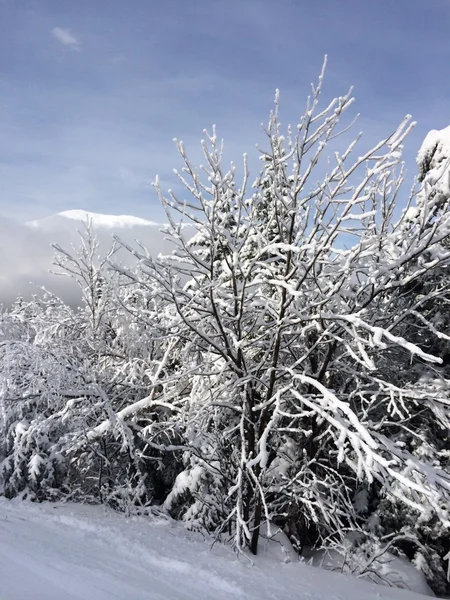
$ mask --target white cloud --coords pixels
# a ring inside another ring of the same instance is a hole
[[[62,44],[69,47],[74,50],[80,51],[81,47],[80,41],[67,29],[59,27],[55,27],[52,31],[52,36],[56,39]]]

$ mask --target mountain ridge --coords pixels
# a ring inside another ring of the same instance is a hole
[[[63,225],[71,226],[75,221],[80,223],[89,221],[94,229],[130,229],[136,227],[157,227],[159,224],[153,221],[130,215],[115,215],[100,213],[79,209],[72,209],[53,214],[47,217],[26,222],[25,225],[34,229],[42,230],[55,229],[59,228]]]

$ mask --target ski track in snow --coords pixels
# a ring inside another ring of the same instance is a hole
[[[99,507],[80,505],[37,505],[0,498],[0,600],[227,600],[231,598],[255,600],[383,600],[425,598],[410,592],[386,588],[298,563],[286,565],[272,556],[259,556],[254,567],[244,558],[238,559],[229,547],[217,544],[211,549],[211,540],[185,530],[178,524],[141,518],[127,518]]]

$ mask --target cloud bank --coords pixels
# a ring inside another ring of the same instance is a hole
[[[0,293],[0,303],[8,307],[19,295],[26,299],[37,293],[42,286],[72,305],[79,303],[79,291],[74,281],[67,277],[59,277],[51,272],[53,259],[55,253],[51,244],[56,244],[69,251],[79,245],[79,231],[83,229],[84,211],[70,211],[28,223],[21,223],[0,216]],[[172,247],[161,231],[162,225],[130,217],[120,217],[104,215],[93,215],[93,228],[100,245],[100,254],[106,253],[113,243],[113,235],[117,234],[125,243],[135,247],[137,239],[154,257],[160,252],[170,252]],[[121,250],[115,260],[126,265],[133,264],[135,259],[125,250]]]

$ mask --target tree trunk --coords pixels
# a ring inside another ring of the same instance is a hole
[[[255,508],[254,526],[251,541],[251,546],[250,548],[253,555],[257,554],[260,530],[262,511],[262,505],[261,498],[258,497]]]

